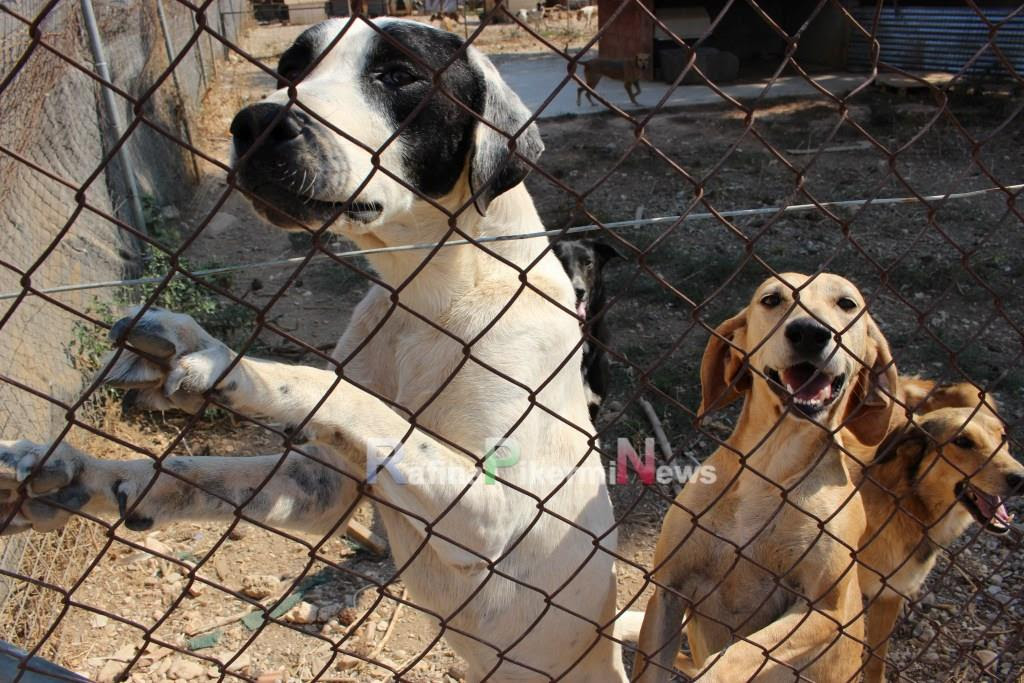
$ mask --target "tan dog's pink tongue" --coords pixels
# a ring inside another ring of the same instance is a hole
[[[974,489],[977,493],[975,500],[980,512],[985,519],[995,519],[1007,525],[1012,522],[1013,516],[1008,513],[1000,497],[986,494]]]
[[[808,400],[825,400],[831,397],[831,380],[827,375],[820,373],[810,364],[803,363],[788,368],[781,373],[782,380],[797,398]]]
[[[1012,522],[1014,516],[1008,512],[1003,504],[1000,504],[995,511],[995,518],[1006,525],[1010,525]]]

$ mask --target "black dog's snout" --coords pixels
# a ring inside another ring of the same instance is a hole
[[[229,129],[233,137],[236,153],[240,155],[245,153],[264,132],[269,130],[262,144],[270,147],[290,141],[301,135],[303,128],[302,122],[293,110],[284,111],[285,106],[269,103],[259,103],[242,109],[234,118]]]
[[[1006,478],[1008,485],[1013,492],[1018,495],[1024,494],[1024,476],[1017,474],[1009,474]]]
[[[809,356],[818,354],[826,348],[831,337],[831,332],[824,326],[812,320],[805,320],[792,321],[785,329],[785,335],[797,352]]]

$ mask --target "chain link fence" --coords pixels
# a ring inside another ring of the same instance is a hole
[[[122,119],[130,119],[136,102],[147,121],[136,123],[126,141],[121,143],[114,123],[100,105],[101,90],[79,3],[10,2],[0,15],[0,70],[3,74],[4,125],[0,128],[0,209],[5,223],[3,289],[18,289],[24,276],[41,286],[87,280],[113,280],[139,267],[137,240],[110,219],[131,221],[130,198],[118,160],[111,159],[111,150],[120,145],[131,161],[148,208],[184,200],[193,174],[188,153],[161,131],[179,132],[181,123],[196,114],[215,72],[221,46],[210,34],[199,36],[175,68],[175,88],[146,93],[168,67],[167,42],[177,50],[196,37],[194,12],[173,2],[166,9],[166,35],[154,3],[105,3],[98,8],[98,21]],[[91,296],[73,293],[56,305],[32,298],[4,306],[5,341],[0,362],[6,375],[67,402],[77,397],[82,385],[81,361],[71,352],[78,318],[71,310],[95,312]],[[57,536],[7,539],[0,563],[9,573],[21,569],[43,580],[67,580],[66,570],[97,550],[95,533],[77,526],[70,533]],[[24,584],[11,583],[7,574],[0,585],[4,631],[28,642],[45,634],[57,613],[51,600]],[[66,421],[62,411],[51,402],[23,394],[4,383],[3,430],[17,432],[42,440]],[[232,18],[226,38],[238,39],[244,24]]]
[[[1019,192],[1024,178],[1019,156],[1024,7],[964,5],[928,13],[846,2],[724,2],[684,8],[636,0],[544,9],[491,8],[451,37],[417,23],[345,17],[303,32],[279,25],[245,35],[257,18],[244,3],[161,0],[96,8],[113,82],[96,75],[78,3],[13,2],[0,6],[0,214],[9,227],[0,269],[3,436],[47,445],[7,444],[0,453],[0,530],[64,529],[10,536],[4,552],[4,631],[19,680],[38,680],[37,654],[94,680],[883,680],[1019,680],[1024,670],[1021,534],[1012,517],[1024,472],[1015,457],[1024,410]],[[132,218],[124,162],[139,184],[145,225]],[[100,88],[116,93],[124,129],[102,114]]]

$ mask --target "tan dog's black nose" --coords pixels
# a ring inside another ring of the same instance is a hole
[[[813,320],[804,319],[792,322],[785,328],[785,335],[795,350],[802,355],[809,357],[817,356],[825,349],[832,335],[829,329]]]
[[[260,137],[267,133],[261,144],[270,147],[296,138],[302,133],[303,125],[293,110],[284,111],[285,106],[269,103],[259,103],[243,109],[234,118],[230,127],[236,154],[240,156],[246,153]]]
[[[1010,487],[1014,495],[1019,495],[1024,494],[1024,476],[1017,474],[1009,474],[1006,478],[1008,486]]]

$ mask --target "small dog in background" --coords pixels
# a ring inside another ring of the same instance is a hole
[[[645,75],[650,63],[650,54],[640,53],[631,60],[618,60],[597,58],[581,62],[584,72],[584,80],[587,87],[579,86],[577,93],[577,106],[581,106],[581,95],[585,94],[591,105],[597,104],[592,97],[591,92],[595,90],[602,77],[606,76],[613,79],[622,81],[627,94],[633,105],[640,106],[635,97],[641,90],[639,83]]]
[[[572,283],[576,296],[576,311],[584,332],[582,372],[591,420],[595,419],[607,391],[609,373],[608,360],[604,350],[610,338],[608,327],[604,315],[605,299],[603,269],[611,259],[624,258],[610,245],[591,239],[554,241],[553,248]]]

